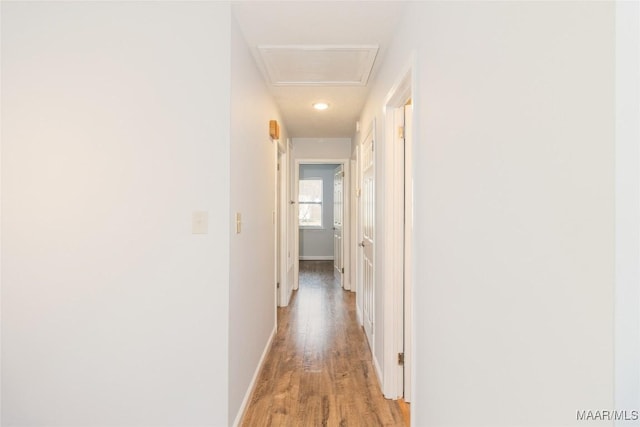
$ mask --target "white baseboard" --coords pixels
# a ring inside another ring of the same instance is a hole
[[[322,260],[334,260],[334,256],[299,256],[299,260],[315,260],[313,261]]]
[[[260,359],[255,371],[252,379],[242,402],[235,419],[233,425],[235,427],[239,426],[245,413],[248,404],[255,387],[258,377],[264,363],[266,357],[270,349],[277,330],[277,324],[272,331]]]
[[[363,326],[363,319],[362,312],[360,308],[356,302],[356,311],[358,324],[361,326]]]
[[[372,355],[372,359],[374,367],[378,381],[380,389],[381,390],[383,390],[383,386],[382,373],[378,362],[373,351],[371,351]]]
[[[292,287],[290,287],[289,290],[288,295],[287,293],[285,304],[279,305],[279,307],[287,307],[289,304],[290,303],[293,291]]]

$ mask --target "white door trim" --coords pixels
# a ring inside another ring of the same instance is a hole
[[[405,251],[409,251],[409,260],[414,249],[413,244],[405,248],[405,210],[411,210],[413,206],[405,206],[405,176],[404,137],[398,134],[397,114],[410,98],[415,106],[415,56],[401,74],[395,85],[390,90],[383,105],[385,125],[384,142],[385,176],[384,183],[386,195],[383,208],[385,233],[383,247],[385,261],[384,276],[384,319],[383,393],[386,398],[397,399],[404,396],[404,376],[407,369],[409,379],[414,379],[412,360],[413,315],[412,283],[405,279]],[[398,353],[405,353],[405,366],[401,366],[398,362]],[[405,291],[409,300],[405,302]],[[415,136],[414,125],[411,134]],[[413,395],[409,389],[408,397]],[[411,143],[415,145],[415,137]],[[414,275],[408,274],[408,279]],[[410,381],[410,385],[416,382]]]
[[[615,305],[614,384],[615,409],[621,411],[640,408],[640,367],[638,361],[640,354],[640,292],[638,288],[640,276],[640,149],[638,142],[640,135],[640,85],[637,78],[640,67],[640,54],[638,47],[640,40],[640,5],[636,2],[616,2],[616,77],[615,81],[616,99],[615,178],[615,276],[614,301]],[[614,422],[616,426],[631,425],[627,422],[622,420]]]
[[[298,158],[300,159],[295,159],[294,183],[295,193],[291,196],[295,203],[296,209],[294,209],[296,220],[298,216],[299,172],[300,165],[305,164],[331,164],[342,165],[345,173],[344,180],[344,200],[351,200],[350,187],[350,159],[336,159]],[[351,244],[350,239],[350,203],[344,203],[343,219],[345,219],[343,225],[343,254],[351,252],[346,250]],[[295,279],[294,288],[296,291],[299,287],[299,235],[298,220],[294,222],[296,227],[293,231],[295,236],[294,243],[294,275]],[[346,291],[351,289],[351,284],[348,278],[352,267],[352,261],[349,257],[345,257],[344,262],[345,274],[343,276],[343,287]]]

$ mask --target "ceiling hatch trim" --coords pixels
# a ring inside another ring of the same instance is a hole
[[[366,86],[373,67],[378,50],[378,45],[261,45],[257,48],[263,63],[267,79],[275,86]]]

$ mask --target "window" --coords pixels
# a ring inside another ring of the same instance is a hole
[[[323,180],[320,178],[314,178],[312,179],[301,179],[299,182],[299,226],[306,228],[322,228],[323,221],[322,217],[323,191]]]

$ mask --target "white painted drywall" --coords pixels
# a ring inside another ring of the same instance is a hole
[[[351,138],[293,138],[293,151],[295,159],[347,159],[351,157]]]
[[[2,426],[220,426],[228,423],[229,188],[230,8],[227,3],[115,2],[2,2],[2,388]],[[208,211],[208,235],[191,235],[192,211]]]
[[[230,215],[234,222],[230,226],[229,362],[229,426],[237,418],[242,403],[250,389],[251,381],[259,365],[260,358],[276,325],[276,298],[274,237],[275,227],[273,214],[276,208],[275,201],[276,144],[268,137],[269,120],[278,120],[281,124],[281,138],[286,142],[287,134],[273,100],[268,91],[234,18],[231,27],[231,198]],[[235,233],[235,212],[241,213],[242,223],[241,233]]]
[[[300,259],[330,259],[334,256],[333,207],[334,177],[335,169],[340,165],[334,164],[301,164],[299,167],[299,177],[301,180],[307,178],[321,178],[323,181],[323,225],[322,229],[311,229],[299,228],[299,255]]]
[[[577,2],[412,2],[386,58],[360,120],[365,128],[374,116],[380,125],[383,100],[415,53],[417,70],[415,109],[416,147],[414,152],[415,188],[415,389],[411,417],[415,426],[576,426],[576,409],[613,408],[614,174],[614,3]],[[376,343],[385,339],[380,333],[383,320],[376,310]],[[383,158],[378,157],[377,172],[384,176]],[[379,126],[377,132],[379,145],[384,134]],[[376,277],[385,277],[378,263]],[[376,259],[381,262],[379,244]]]
[[[640,242],[640,151],[639,147],[640,135],[640,86],[638,78],[640,74],[640,4],[636,2],[616,2],[616,188],[616,259],[615,318],[616,327],[615,344],[615,408],[620,411],[628,411],[640,409]],[[624,426],[634,425],[626,421],[620,421],[615,425]]]

